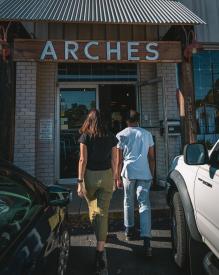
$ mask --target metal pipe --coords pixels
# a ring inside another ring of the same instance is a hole
[[[162,77],[157,77],[159,78],[153,78],[155,79],[148,80],[141,82],[137,82],[137,84],[139,87],[143,86],[156,84],[160,82],[162,82]]]
[[[167,107],[166,94],[165,83],[165,79],[163,75],[162,78],[162,87],[163,103],[163,109],[164,121],[165,137],[165,143],[166,159],[165,157],[166,163],[166,175],[168,175],[169,169],[169,145],[168,130],[167,119],[168,121],[167,114]]]

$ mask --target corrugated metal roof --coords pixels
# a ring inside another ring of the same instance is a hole
[[[182,4],[178,2],[165,0],[5,0],[0,3],[0,20],[41,21],[76,22],[80,22],[117,23],[121,24],[126,23],[149,24],[199,24],[206,23]]]

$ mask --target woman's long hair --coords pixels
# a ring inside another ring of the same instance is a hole
[[[106,130],[104,126],[102,116],[101,118],[100,112],[96,109],[92,109],[88,114],[82,126],[79,131],[81,134],[84,133],[90,135],[88,136],[97,137],[101,137],[106,135]]]

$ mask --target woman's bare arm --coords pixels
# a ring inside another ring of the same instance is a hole
[[[87,146],[84,144],[80,143],[80,156],[78,168],[78,178],[83,180],[84,178],[85,171],[87,163]]]
[[[80,143],[80,157],[78,167],[78,179],[83,181],[84,179],[85,171],[87,163],[87,146],[84,144]],[[83,187],[81,183],[78,183],[78,194],[81,198],[82,197],[84,196],[83,191]]]

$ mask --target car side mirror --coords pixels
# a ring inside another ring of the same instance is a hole
[[[55,206],[66,207],[69,203],[69,198],[70,194],[68,190],[62,187],[55,185],[51,185],[53,186],[48,186],[47,190],[48,192],[48,204],[51,206]]]
[[[189,165],[203,165],[208,163],[209,162],[209,158],[208,151],[205,145],[200,143],[197,143],[193,144],[189,144],[184,147],[184,162]]]

